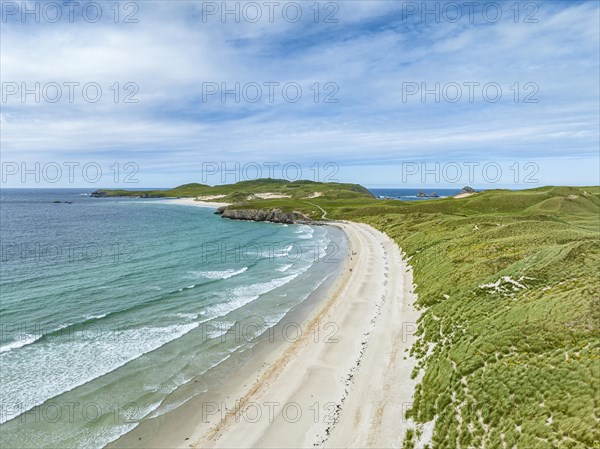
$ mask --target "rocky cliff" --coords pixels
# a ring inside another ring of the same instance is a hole
[[[218,208],[215,212],[215,214],[219,214],[223,218],[242,220],[261,221],[266,221],[278,223],[293,224],[293,223],[311,221],[311,218],[299,212],[284,212],[279,209],[228,209],[226,206]]]

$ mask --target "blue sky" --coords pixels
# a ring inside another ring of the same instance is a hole
[[[600,10],[598,2],[520,2],[472,2],[472,11],[462,2],[370,1],[320,2],[316,19],[314,2],[279,2],[270,18],[267,2],[228,2],[227,9],[240,8],[240,16],[222,15],[223,2],[121,2],[117,21],[110,3],[99,3],[103,17],[92,23],[95,11],[72,6],[73,22],[65,5],[59,21],[46,2],[26,2],[33,11],[40,4],[40,21],[3,1],[1,39],[2,110],[0,114],[3,187],[93,187],[124,186],[125,164],[134,162],[136,186],[167,187],[189,182],[221,183],[221,174],[206,176],[206,167],[224,167],[237,172],[225,181],[243,180],[258,172],[243,168],[276,164],[302,168],[302,179],[325,180],[314,168],[335,165],[333,179],[377,187],[499,187],[520,188],[551,184],[599,185]],[[95,104],[84,98],[81,85],[97,84],[103,92]],[[78,162],[73,178],[51,174],[55,166]],[[103,169],[99,179],[81,174],[85,163]],[[21,169],[38,170],[42,171],[39,182],[33,175],[21,176]],[[238,82],[239,102],[232,93],[221,97],[221,86],[234,91]],[[23,87],[35,91],[39,82],[40,101],[32,94],[22,96]],[[69,102],[66,83],[78,83]],[[274,175],[294,179],[296,172],[287,175],[277,168]],[[54,100],[55,85],[61,86],[62,99]],[[303,97],[292,102],[299,86]],[[128,14],[138,23],[123,23]],[[123,102],[128,93],[137,103]],[[299,10],[303,15],[297,22],[292,19]],[[115,180],[115,162],[121,170]]]

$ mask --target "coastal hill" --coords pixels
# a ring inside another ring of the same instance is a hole
[[[320,197],[335,199],[374,198],[370,191],[359,184],[341,183],[323,183],[306,180],[290,181],[281,179],[263,178],[254,180],[244,181],[231,184],[212,186],[196,183],[185,184],[168,190],[146,190],[142,191],[120,190],[97,190],[91,196],[102,197],[123,197],[130,196],[148,198],[181,197],[199,197],[203,200],[209,201],[213,200],[231,203],[243,202],[255,199],[308,199]]]
[[[190,185],[159,193],[166,196],[225,195],[220,201],[235,202],[228,210],[294,211],[313,218],[341,219],[367,223],[394,239],[413,266],[418,304],[423,310],[418,326],[419,341],[410,350],[420,361],[412,375],[419,380],[412,405],[406,416],[411,424],[403,448],[422,446],[423,435],[430,435],[430,447],[591,448],[600,438],[597,418],[600,370],[600,284],[597,271],[600,260],[600,187],[546,187],[519,191],[489,190],[461,198],[445,198],[408,202],[375,199],[364,188],[350,184],[289,183],[276,181],[214,187]],[[290,194],[279,198],[255,194],[276,192]],[[140,191],[127,194],[139,196]]]
[[[220,208],[217,212],[225,218],[286,223],[322,219],[323,211],[314,201],[325,201],[337,204],[361,204],[365,201],[372,200],[376,197],[366,188],[358,184],[342,183],[324,183],[305,180],[291,182],[286,180],[265,178],[226,185],[210,186],[196,183],[186,184],[167,190],[149,190],[139,191],[117,190],[97,190],[90,196],[99,197],[182,198],[194,198],[201,201],[209,202],[230,203],[226,210]]]

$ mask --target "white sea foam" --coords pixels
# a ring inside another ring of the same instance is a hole
[[[7,412],[0,417],[1,421],[4,422],[58,395],[115,370],[128,362],[160,347],[169,342],[179,338],[200,325],[196,322],[162,327],[146,327],[108,332],[92,337],[75,340],[71,338],[57,339],[51,343],[26,347],[20,351],[8,351],[0,355],[0,362],[3,368],[3,381],[0,387],[0,402],[6,404],[20,404],[18,410],[7,408]]]
[[[4,344],[5,345],[0,346],[0,353],[3,353],[29,345],[41,338],[41,335],[24,334],[19,336],[18,335],[18,339],[12,342]]]
[[[275,253],[275,257],[285,257],[289,256],[290,253],[294,246],[293,244],[290,244],[281,251]],[[297,248],[296,252],[298,250]]]
[[[161,406],[152,411],[148,416],[150,418],[154,418],[162,415],[179,407],[189,401],[193,396],[179,398],[171,403],[172,398],[168,398],[168,401],[161,403]],[[228,350],[228,354],[208,366],[202,371],[196,374],[196,377],[200,376],[211,370],[213,368],[219,365],[230,357],[233,352],[245,345],[245,342],[233,348]],[[179,384],[168,393],[171,393],[186,383],[190,382],[195,378],[188,378],[177,383]],[[150,391],[156,391],[159,387],[157,386],[152,390],[152,386],[145,387],[145,390]],[[209,390],[203,389],[202,392],[205,392]]]
[[[131,408],[131,410],[135,410],[135,416],[128,416],[124,415],[123,421],[130,423],[130,424],[109,427],[105,427],[99,432],[87,432],[82,435],[79,447],[84,447],[88,448],[99,447],[97,448],[105,447],[107,444],[116,440],[121,436],[136,428],[140,423],[132,421],[138,421],[143,417],[150,414],[160,406],[160,402],[155,402],[143,408]]]
[[[293,274],[266,282],[241,286],[234,289],[228,293],[228,300],[222,303],[214,305],[209,308],[210,312],[219,316],[223,316],[246,305],[247,304],[257,299],[264,294],[288,283],[299,275],[300,271]]]
[[[279,323],[283,317],[285,317],[287,312],[284,312],[279,314],[270,316],[266,316],[264,317],[266,326],[268,327],[272,327]]]
[[[312,239],[314,235],[315,229],[307,225],[301,225],[294,233],[299,234],[297,239]]]
[[[247,271],[248,267],[244,267],[238,270],[232,269],[217,271],[205,271],[189,272],[197,277],[205,278],[206,279],[213,280],[228,279],[232,277],[243,273]]]
[[[294,231],[295,234],[311,233],[311,235],[314,231],[315,230],[311,227],[307,225],[299,225]]]
[[[194,320],[198,318],[198,314],[192,313],[185,313],[179,312],[181,313],[177,313],[170,315],[172,316],[187,319]]]
[[[293,264],[288,264],[281,267],[277,268],[277,271],[282,272],[286,272],[287,270],[293,266]]]
[[[212,322],[210,323],[213,330],[207,332],[207,337],[211,339],[215,339],[220,337],[224,335],[231,329],[235,326],[236,321],[221,321],[219,322]]]
[[[86,320],[96,319],[100,319],[105,317],[106,315],[107,317],[107,313],[103,313],[105,314],[93,315],[84,316]]]

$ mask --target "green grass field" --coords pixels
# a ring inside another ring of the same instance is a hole
[[[414,271],[419,303],[425,309],[419,324],[420,341],[412,350],[420,359],[421,380],[410,415],[418,424],[436,419],[432,448],[599,448],[600,326],[600,197],[598,188],[548,187],[520,192],[492,191],[461,199],[446,199],[405,204],[333,209],[329,216],[366,222],[385,232],[397,241],[409,258]]]
[[[404,444],[409,449],[424,423],[436,420],[431,448],[598,448],[600,421],[600,187],[545,187],[522,191],[493,190],[460,199],[451,198],[413,202],[375,200],[359,189],[331,185],[324,196],[308,200],[306,192],[327,190],[312,183],[308,189],[290,199],[250,201],[235,207],[297,210],[319,219],[321,212],[317,205],[327,211],[327,218],[365,222],[386,233],[395,240],[410,259],[414,272],[418,304],[424,309],[419,324],[419,342],[410,350],[421,360],[414,374],[420,378],[412,408],[407,415],[415,424]]]

